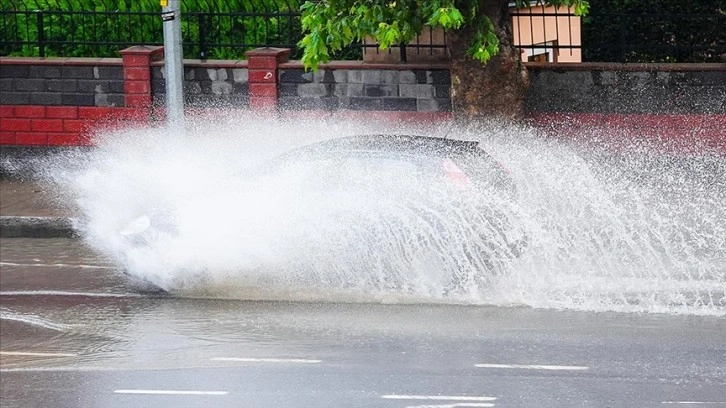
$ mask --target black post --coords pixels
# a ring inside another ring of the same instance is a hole
[[[199,43],[199,56],[200,60],[207,60],[207,44],[206,35],[207,37],[206,28],[206,15],[203,13],[199,13],[198,16]]]
[[[622,15],[619,19],[619,45],[618,60],[623,63],[626,62],[626,53],[627,35],[625,26],[624,21],[628,16]]]
[[[407,62],[407,56],[406,45],[405,43],[401,43],[400,46],[400,54],[401,62],[403,62],[403,63]]]
[[[37,23],[38,35],[38,39],[39,57],[45,57],[45,49],[44,51],[45,44],[44,25],[43,10],[37,10],[36,13]]]

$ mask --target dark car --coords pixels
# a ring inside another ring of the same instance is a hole
[[[293,150],[256,167],[234,174],[231,179],[245,184],[257,200],[283,201],[283,212],[313,212],[337,222],[313,232],[337,236],[330,241],[337,247],[345,244],[347,253],[354,252],[367,245],[369,252],[377,250],[381,257],[387,256],[376,245],[382,241],[396,240],[403,254],[410,245],[428,248],[428,253],[434,253],[444,246],[458,258],[467,258],[468,268],[496,270],[497,264],[519,256],[527,243],[526,237],[512,222],[512,209],[517,197],[515,186],[507,170],[479,146],[478,142],[405,135],[364,135],[324,141]],[[148,245],[159,236],[172,236],[179,233],[173,208],[140,216],[120,232],[130,246]],[[314,220],[303,229],[291,229],[302,246],[308,238],[303,235],[316,227]],[[265,190],[271,186],[285,194],[273,198],[257,192]]]

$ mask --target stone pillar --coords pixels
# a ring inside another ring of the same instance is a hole
[[[258,48],[258,49],[247,51],[248,63],[249,105],[251,109],[262,110],[273,110],[277,108],[278,104],[278,65],[287,62],[289,59],[290,49],[270,48]]]
[[[151,83],[151,62],[163,59],[163,47],[157,46],[133,46],[120,51],[122,56],[125,100],[125,106],[129,108],[150,109],[152,104]]]

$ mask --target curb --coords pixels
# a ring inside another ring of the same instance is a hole
[[[76,219],[68,217],[45,217],[23,216],[0,216],[0,238],[76,238],[79,236],[74,226],[76,225]]]

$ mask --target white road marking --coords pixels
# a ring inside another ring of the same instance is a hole
[[[726,407],[726,401],[663,401],[662,404],[678,404],[689,405],[710,404],[718,404],[725,405]]]
[[[137,369],[125,367],[110,367],[106,366],[102,367],[98,367],[90,366],[86,367],[80,366],[60,366],[58,367],[28,367],[6,368],[0,368],[0,373],[4,373],[21,372],[25,373],[36,372],[106,372],[115,371],[113,372],[122,371],[137,371]]]
[[[217,357],[209,359],[212,361],[220,361],[243,362],[255,362],[278,363],[292,363],[313,364],[322,362],[322,360],[314,359],[291,359],[269,358],[250,358],[228,357]]]
[[[64,291],[42,290],[35,291],[0,291],[0,296],[76,296],[89,297],[112,298],[144,297],[144,295],[136,293],[110,293],[88,292],[74,292]]]
[[[471,403],[465,402],[463,403],[442,404],[438,405],[424,405],[406,406],[406,408],[457,408],[461,407],[480,408],[491,408],[496,405],[492,403]]]
[[[224,395],[228,394],[228,391],[202,391],[180,390],[149,390],[131,389],[127,390],[121,389],[123,390],[114,390],[114,393],[121,394],[132,394],[155,395]]]
[[[26,324],[42,327],[51,330],[62,332],[78,327],[78,325],[74,325],[57,323],[44,319],[36,315],[26,314],[19,314],[11,312],[0,312],[0,320],[6,320],[15,321]]]
[[[428,396],[422,395],[382,395],[381,398],[384,399],[407,400],[420,400],[455,401],[494,401],[498,398],[495,397],[479,396],[455,396],[433,395]]]
[[[0,266],[6,266],[29,267],[72,267],[84,269],[108,269],[110,270],[117,269],[111,266],[99,265],[72,264],[54,263],[55,264],[37,263],[22,263],[4,262],[0,262]]]
[[[78,354],[68,353],[54,353],[34,352],[30,352],[8,351],[0,351],[0,355],[9,356],[26,356],[49,357],[74,357]]]
[[[485,363],[481,364],[475,364],[475,367],[482,368],[503,368],[520,369],[543,370],[550,370],[573,371],[581,371],[588,370],[590,367],[582,366],[569,366],[547,365],[530,365],[508,364],[494,364]]]

